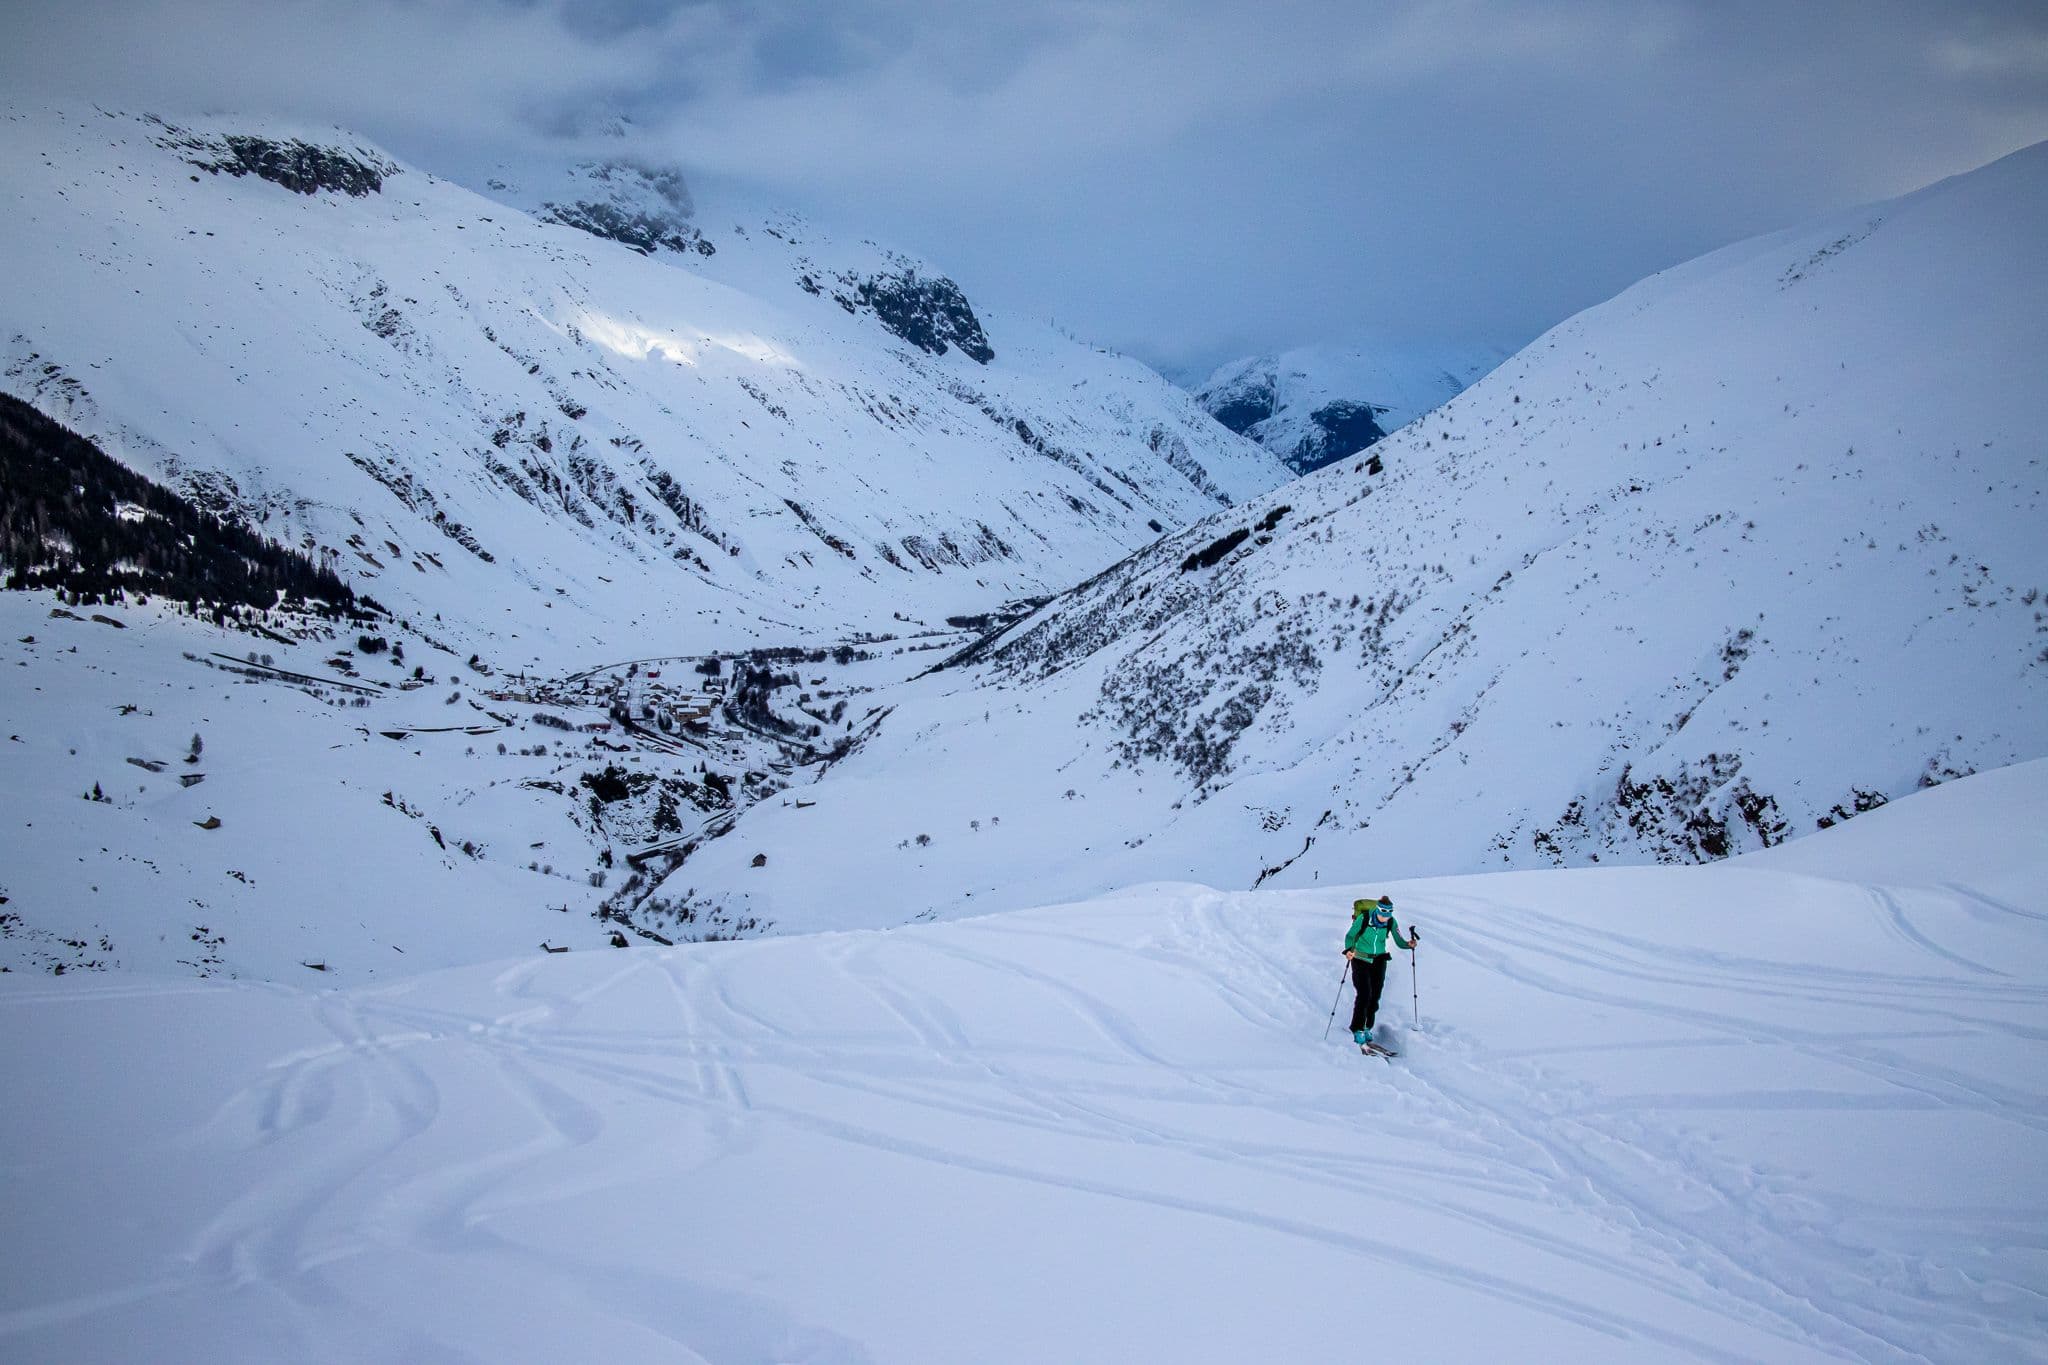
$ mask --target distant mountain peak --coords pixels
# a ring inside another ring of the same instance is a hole
[[[1298,473],[1307,473],[1350,457],[1451,398],[1501,360],[1500,354],[1486,347],[1455,351],[1323,346],[1242,358],[1224,365],[1193,390],[1197,401],[1227,428],[1260,443]]]

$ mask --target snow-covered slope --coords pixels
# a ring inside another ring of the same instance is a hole
[[[1561,325],[1432,416],[1377,445],[1383,475],[1363,459],[1332,467],[1131,557],[900,701],[889,728],[817,787],[809,810],[762,809],[678,874],[696,885],[740,888],[746,905],[790,925],[816,905],[863,906],[872,921],[1006,906],[1176,876],[1232,887],[1348,881],[1373,868],[1409,873],[1712,857],[1777,841],[1952,776],[2048,753],[2048,236],[2048,145],[1898,200],[1730,248],[1664,273]],[[744,881],[740,858],[770,854],[769,875]]]
[[[8,1172],[8,1236],[0,1241],[0,1355],[27,1360],[1249,1361],[1346,1359],[1368,1333],[1376,1353],[1400,1360],[2013,1360],[2038,1358],[2047,1328],[2038,1240],[2048,1206],[2048,1056],[2044,1056],[2048,765],[2037,763],[1912,798],[1883,815],[1893,883],[1868,882],[1855,825],[1786,849],[1798,868],[1744,858],[1705,868],[1590,869],[1381,884],[1423,945],[1394,969],[1381,1029],[1404,1054],[1391,1064],[1323,1039],[1351,888],[1245,894],[1160,885],[1089,903],[903,930],[529,959],[338,992],[157,978],[0,978],[0,1161]]]
[[[1389,345],[1365,347],[1318,346],[1293,349],[1273,356],[1247,357],[1220,367],[1194,391],[1196,400],[1225,426],[1255,440],[1300,474],[1352,456],[1448,401],[1501,362],[1505,355],[1476,348],[1456,349]]]
[[[10,272],[0,329],[0,384],[184,492],[327,558],[401,617],[438,620],[455,646],[506,662],[589,663],[589,656],[841,636],[901,619],[935,619],[1059,589],[1168,530],[1281,483],[1287,472],[1140,365],[1100,355],[1028,322],[976,313],[963,292],[925,265],[866,243],[844,246],[793,220],[707,224],[686,250],[641,251],[480,198],[338,132],[15,109],[0,120],[0,253]],[[684,188],[653,177],[634,188],[684,210]]]
[[[284,645],[173,616],[159,602],[57,615],[45,594],[0,593],[6,655],[0,773],[0,973],[124,971],[279,980],[324,971],[338,981],[370,980],[539,950],[542,943],[596,947],[605,941],[588,912],[601,891],[589,884],[597,853],[543,783],[576,785],[586,736],[500,723],[468,702],[483,679],[443,671],[451,661],[422,650],[435,685],[389,695],[323,661],[335,644]],[[335,680],[327,687],[288,685],[288,674]]]

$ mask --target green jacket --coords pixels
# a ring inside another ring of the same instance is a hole
[[[1366,958],[1387,955],[1387,940],[1390,934],[1398,945],[1405,949],[1414,947],[1412,940],[1403,938],[1391,908],[1382,908],[1375,901],[1361,900],[1354,903],[1351,927],[1344,940],[1344,949]]]

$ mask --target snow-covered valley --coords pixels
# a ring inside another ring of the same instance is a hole
[[[0,749],[0,810],[9,854],[0,865],[0,972],[134,971],[275,980],[321,974],[354,983],[539,951],[650,944],[808,927],[644,887],[643,850],[656,870],[730,828],[739,812],[758,802],[795,806],[837,745],[877,727],[904,681],[972,639],[950,629],[728,666],[707,678],[698,659],[607,660],[586,674],[540,678],[484,673],[440,650],[362,652],[359,630],[272,640],[190,619],[161,599],[69,610],[44,593],[0,593],[7,705]],[[759,710],[746,710],[743,673],[832,685],[776,690]]]

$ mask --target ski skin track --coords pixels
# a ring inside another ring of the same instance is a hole
[[[167,1349],[252,1332],[226,1359],[314,1350],[364,1359],[539,1358],[546,1346],[743,1360],[1041,1359],[1155,1346],[1201,1360],[1328,1347],[1311,1304],[1370,1274],[1415,1309],[1386,1325],[1388,1349],[1477,1355],[1534,1333],[1574,1359],[1970,1360],[2026,1357],[2048,1303],[2027,1287],[2048,1134],[2038,1074],[2048,993],[2013,966],[2040,954],[2048,922],[2001,908],[2035,902],[2048,877],[1948,869],[1878,888],[1819,875],[1804,864],[1518,874],[1393,885],[1441,944],[1428,1049],[1363,1084],[1322,1043],[1333,902],[1347,891],[1237,893],[1159,885],[1084,904],[895,930],[555,957],[438,973],[368,989],[5,982],[0,1001],[18,1041],[0,1076],[23,1101],[0,1121],[7,1151],[45,1176],[22,1187],[25,1226],[51,1229],[67,1187],[147,1217],[97,1276],[1,1261],[0,1342],[24,1358],[82,1358],[146,1328]],[[2048,764],[1903,802],[1902,820],[1963,800],[1971,820],[2021,818],[2048,800]],[[1005,1263],[1076,1306],[1066,1329],[1035,1320],[984,1273],[989,1226],[1004,1228]],[[135,1059],[141,1093],[78,1093],[63,1077],[112,1046]],[[51,1087],[125,1116],[65,1133],[27,1131]],[[555,1335],[508,1343],[474,1304],[547,1303]],[[1902,1144],[1976,1153],[1871,1198]],[[1706,913],[1736,896],[1769,920],[1772,933],[1733,943]],[[1156,1304],[1124,1282],[1138,1247],[1173,1289]],[[439,1310],[385,1321],[398,1279]],[[1382,1025],[1414,1028],[1397,1004]]]

